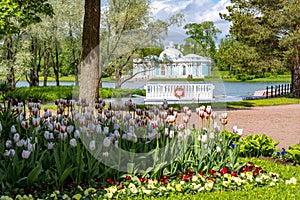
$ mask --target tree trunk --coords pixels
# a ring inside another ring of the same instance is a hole
[[[81,68],[81,72],[80,91],[79,98],[82,100],[86,100],[91,106],[99,96],[99,48],[100,34],[99,36],[100,30],[100,9],[101,1],[87,0],[85,2],[85,10],[83,28],[82,49]]]
[[[10,62],[13,58],[12,43],[12,39],[10,36],[6,38],[6,61]],[[15,83],[16,84],[15,80],[14,67],[9,64],[10,68],[9,73],[6,78],[8,83],[9,84],[10,84],[12,91],[15,87]]]
[[[79,82],[78,73],[79,73],[78,68],[78,59],[76,57],[75,48],[73,38],[73,34],[72,30],[71,25],[68,26],[70,26],[69,30],[69,34],[71,42],[72,56],[72,61],[74,69],[75,81],[75,86],[79,86]]]
[[[300,97],[300,46],[296,45],[295,44],[294,49],[296,53],[295,56],[293,60],[293,66],[291,70],[292,80],[291,89],[291,93],[292,93],[294,97]]]
[[[39,64],[37,67],[37,59],[42,59],[37,57],[41,55],[39,53],[38,55],[37,46],[37,38],[33,37],[31,43],[31,49],[30,51],[33,58],[31,63],[31,67],[29,75],[29,80],[26,80],[30,83],[29,84],[30,87],[35,86],[39,86],[39,71],[40,69]],[[40,65],[40,62],[39,63]]]
[[[60,85],[59,80],[59,56],[58,47],[58,43],[56,40],[55,45],[55,59],[53,61],[53,67],[55,76],[56,86],[59,86]]]
[[[45,47],[44,62],[44,80],[43,85],[46,86],[47,86],[48,71],[49,67],[49,49],[45,43]]]
[[[115,88],[121,88],[121,79],[122,75],[121,71],[117,66],[115,69],[115,80],[116,78],[115,83]]]

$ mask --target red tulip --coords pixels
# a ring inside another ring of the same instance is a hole
[[[227,173],[228,171],[226,167],[223,167],[220,171],[221,174],[223,175]]]
[[[209,170],[209,174],[213,175],[213,173],[214,175],[216,171],[215,171],[211,169]]]

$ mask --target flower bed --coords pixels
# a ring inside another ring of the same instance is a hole
[[[187,107],[182,107],[183,117],[183,124],[176,124],[177,112],[166,104],[159,107],[147,107],[143,110],[138,108],[130,101],[119,107],[112,104],[107,105],[101,98],[95,103],[94,108],[90,108],[85,101],[59,100],[55,101],[57,108],[56,117],[47,108],[41,116],[39,103],[29,102],[26,109],[25,103],[10,99],[1,105],[0,121],[1,144],[0,148],[1,154],[0,177],[1,183],[0,194],[20,198],[31,194],[33,198],[72,198],[79,199],[85,197],[117,198],[141,196],[167,196],[173,193],[184,194],[194,194],[200,192],[242,190],[255,186],[274,186],[282,180],[275,172],[267,172],[250,162],[244,163],[237,162],[240,151],[240,138],[243,130],[236,128],[231,132],[225,130],[228,121],[226,113],[219,113],[213,112],[210,106],[202,106],[196,109],[201,126],[201,130],[195,130],[189,120],[192,111]],[[285,180],[287,184],[296,184],[296,178]]]

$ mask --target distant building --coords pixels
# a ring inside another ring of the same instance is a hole
[[[177,49],[171,44],[158,56],[160,57],[154,56],[148,56],[143,59],[133,59],[133,74],[137,74],[134,78],[140,79],[163,78],[186,78],[190,77],[195,78],[203,78],[206,76],[210,75],[211,67],[211,59],[207,57],[203,57],[195,54],[189,54],[185,56]]]

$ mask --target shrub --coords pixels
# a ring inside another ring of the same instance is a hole
[[[287,155],[288,153],[292,158],[293,162],[296,164],[300,164],[300,143],[289,147],[287,151]]]
[[[248,135],[239,142],[240,148],[240,156],[246,157],[250,157],[269,156],[273,156],[271,155],[275,152],[275,148],[279,143],[280,142],[275,142],[272,138],[267,136],[264,134],[255,134],[251,135]]]

